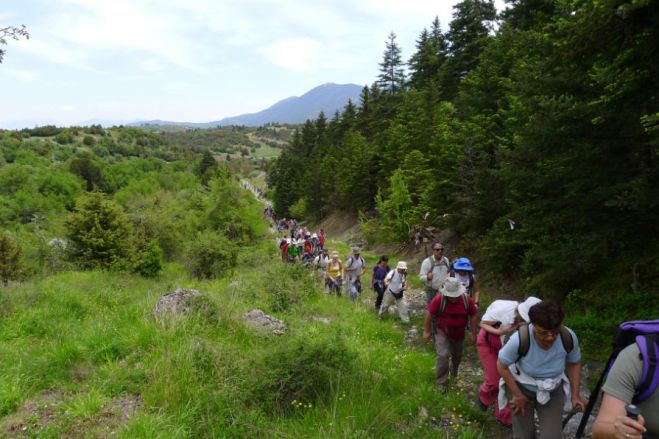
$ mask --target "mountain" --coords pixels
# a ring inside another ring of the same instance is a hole
[[[270,122],[297,124],[303,123],[308,119],[315,119],[322,110],[329,119],[337,111],[342,111],[350,98],[354,104],[358,104],[362,87],[354,84],[339,84],[327,83],[311,90],[299,97],[291,97],[281,100],[270,107],[257,113],[247,114],[225,118],[217,122],[211,122],[210,126],[221,125],[235,125],[260,126]]]
[[[229,117],[216,121],[201,123],[176,122],[159,120],[141,121],[129,124],[135,126],[156,125],[160,126],[169,125],[176,125],[194,128],[207,128],[219,126],[239,125],[252,126],[260,126],[270,123],[276,123],[299,124],[303,123],[308,119],[315,119],[322,110],[329,119],[337,111],[342,111],[349,100],[358,105],[362,86],[354,84],[338,84],[328,83],[323,85],[316,87],[299,97],[289,97],[279,101],[270,107],[260,112]]]

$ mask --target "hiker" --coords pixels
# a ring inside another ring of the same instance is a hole
[[[452,265],[449,274],[449,276],[457,278],[466,288],[468,296],[473,298],[477,307],[479,304],[480,294],[480,290],[475,276],[473,267],[469,259],[465,257],[462,257],[455,260]]]
[[[659,371],[654,370],[654,376],[647,376],[648,382],[653,383],[646,387],[647,393],[639,391],[645,374],[652,374],[652,368],[651,351],[656,357],[659,353],[659,343],[656,336],[649,338],[645,351],[648,360],[646,365],[638,342],[634,342],[623,349],[618,355],[608,375],[603,388],[603,397],[599,412],[592,429],[592,435],[594,439],[624,438],[635,439],[646,438],[655,439],[659,438],[659,393],[656,386],[652,392],[652,385],[656,385],[659,380]],[[637,421],[626,415],[626,405],[633,403],[640,411]],[[654,325],[659,325],[659,321],[655,321]]]
[[[326,236],[326,232],[321,228],[318,234],[318,238],[320,247],[323,248],[325,247]]]
[[[305,239],[303,242],[303,261],[305,265],[311,263],[313,259],[314,253],[314,247],[312,242],[311,239]]]
[[[290,239],[287,238],[281,245],[282,259],[283,262],[288,262],[288,247],[290,243]]]
[[[287,257],[287,261],[291,263],[295,263],[298,255],[298,246],[295,240],[291,239],[286,249]]]
[[[399,261],[395,270],[389,271],[384,280],[385,290],[380,308],[379,307],[378,316],[380,319],[390,306],[395,302],[400,319],[406,324],[410,323],[407,304],[404,293],[408,288],[408,283],[406,279],[407,271],[407,265],[405,261]]]
[[[341,296],[342,275],[342,265],[339,259],[339,254],[336,250],[331,253],[331,258],[326,267],[326,275],[325,280],[328,290],[330,294],[334,292],[337,296]]]
[[[503,409],[508,403],[512,412],[512,425],[514,438],[535,438],[534,412],[538,415],[540,438],[560,438],[562,434],[562,415],[565,408],[569,408],[569,404],[563,404],[571,401],[572,411],[583,411],[585,403],[580,396],[580,381],[581,371],[579,342],[573,331],[562,325],[564,314],[559,304],[553,300],[544,300],[530,307],[529,313],[530,325],[521,325],[499,352],[497,363],[497,367],[505,386],[499,394],[499,408]]]
[[[344,276],[346,280],[346,291],[351,300],[355,301],[361,291],[361,277],[364,273],[366,268],[365,260],[360,255],[360,249],[355,246],[352,250],[352,256],[348,257],[346,260],[344,271]]]
[[[497,369],[498,354],[504,343],[504,337],[514,333],[520,323],[529,321],[528,310],[541,300],[535,297],[530,297],[521,303],[510,300],[496,300],[489,305],[480,321],[480,330],[477,341],[477,349],[479,358],[482,365],[484,379],[479,388],[478,406],[485,412],[491,404],[495,403],[494,415],[496,420],[506,426],[512,426],[512,414],[508,406],[500,410],[496,403],[499,390],[500,375]]]
[[[327,249],[323,249],[319,255],[314,258],[313,263],[313,267],[315,275],[318,280],[324,281],[326,276],[326,267],[330,260]]]
[[[376,312],[378,312],[382,303],[383,298],[385,290],[384,280],[386,276],[392,269],[388,266],[388,257],[383,255],[380,258],[377,264],[373,268],[373,273],[371,283],[371,289],[375,291],[377,295],[375,302],[375,308]]]
[[[424,339],[427,343],[431,337],[431,326],[435,324],[434,340],[436,355],[436,384],[443,392],[448,392],[448,380],[449,370],[452,377],[456,378],[463,351],[465,334],[468,320],[471,324],[471,335],[470,340],[472,344],[476,344],[477,309],[472,299],[466,295],[466,288],[455,278],[447,277],[440,288],[439,294],[434,297],[429,305],[425,320]]]
[[[444,248],[440,242],[435,242],[432,246],[432,255],[424,259],[421,265],[419,276],[421,280],[425,285],[426,299],[427,304],[429,305],[437,293],[445,278],[448,277],[450,266],[449,259],[443,256]]]

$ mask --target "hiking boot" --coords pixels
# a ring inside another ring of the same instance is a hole
[[[480,399],[479,397],[477,400],[477,405],[480,410],[484,412],[488,410],[488,405],[484,404]]]

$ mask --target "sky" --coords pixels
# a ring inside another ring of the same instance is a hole
[[[370,85],[376,80],[388,33],[395,32],[405,62],[413,54],[415,42],[424,28],[429,28],[435,16],[439,17],[443,30],[447,30],[456,0],[147,0],[0,0],[0,27],[26,25],[30,35],[30,40],[8,41],[0,68],[0,128],[17,128],[49,123],[60,125],[82,124],[93,120],[128,121],[156,119],[191,122],[206,122],[262,110],[287,97],[299,96],[317,86],[327,83]],[[504,0],[496,0],[500,10]]]

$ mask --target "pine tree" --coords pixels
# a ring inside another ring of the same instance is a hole
[[[386,48],[383,55],[383,60],[380,64],[380,73],[378,77],[378,85],[387,95],[394,95],[398,94],[404,90],[405,76],[400,47],[396,44],[396,34],[391,31],[386,42]]]

